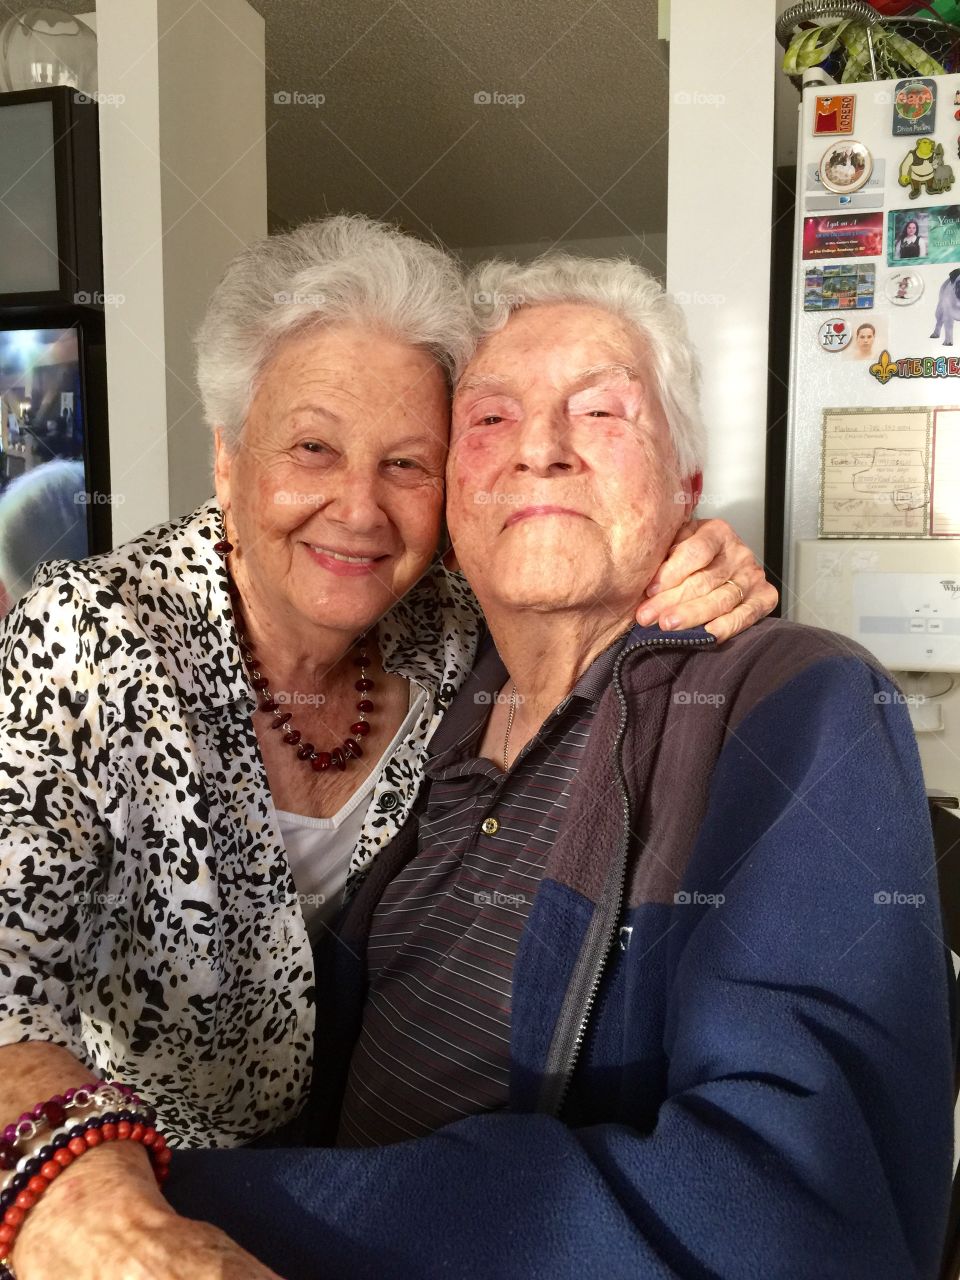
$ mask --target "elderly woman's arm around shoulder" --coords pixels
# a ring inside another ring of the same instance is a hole
[[[110,851],[104,818],[104,779],[109,771],[109,716],[98,692],[98,675],[88,645],[80,638],[91,621],[73,589],[63,581],[27,595],[0,626],[0,1131],[39,1104],[90,1083],[93,1073],[84,1056],[80,1036],[79,983],[96,978],[82,961],[93,896],[101,891],[103,864]],[[253,1277],[263,1280],[273,1275],[216,1229],[176,1216],[159,1191],[144,1146],[118,1141],[92,1149],[57,1176],[20,1224],[12,1247],[0,1242],[0,1258],[10,1257],[18,1280],[54,1280],[69,1274],[74,1280],[127,1280],[134,1264],[150,1279]],[[0,1187],[16,1172],[0,1169]]]

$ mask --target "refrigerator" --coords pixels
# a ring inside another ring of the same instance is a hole
[[[812,85],[804,90],[800,107],[784,525],[784,612],[795,620],[840,632],[861,644],[914,689],[910,708],[930,789],[960,792],[960,415],[960,75],[842,85]]]

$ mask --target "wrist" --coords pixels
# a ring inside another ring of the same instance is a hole
[[[152,1228],[175,1214],[160,1191],[146,1148],[135,1142],[113,1142],[94,1148],[61,1173],[27,1214],[13,1243],[10,1259],[15,1267],[27,1266],[32,1257],[40,1261],[47,1242],[59,1236],[90,1233],[92,1224],[103,1227],[115,1215],[122,1216],[123,1226]]]
[[[102,1227],[109,1223],[112,1230],[150,1228],[173,1216],[174,1212],[159,1190],[147,1151],[137,1143],[108,1143],[88,1152],[68,1168],[55,1180],[27,1215],[15,1240],[10,1256],[14,1267],[28,1267],[30,1258],[40,1259],[45,1251],[45,1242],[55,1236],[68,1238],[79,1232],[88,1236],[93,1226]]]

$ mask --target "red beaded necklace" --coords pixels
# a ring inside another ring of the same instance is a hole
[[[270,692],[267,681],[241,624],[241,602],[239,593],[225,563],[241,654],[250,682],[257,694],[259,710],[273,715],[270,728],[281,732],[282,742],[296,749],[297,757],[318,773],[335,766],[343,772],[350,758],[361,758],[364,752],[357,739],[365,736],[371,731],[366,715],[374,709],[374,704],[367,695],[375,683],[367,676],[369,658],[366,633],[357,639],[358,650],[353,662],[360,667],[360,677],[353,686],[362,696],[355,706],[361,717],[350,726],[350,736],[329,751],[317,750],[312,743],[303,741],[301,732],[293,726],[291,713],[281,709],[281,705]],[[234,547],[225,537],[214,544],[214,550],[225,558]]]

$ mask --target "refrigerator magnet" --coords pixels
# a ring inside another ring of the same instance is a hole
[[[897,306],[906,306],[914,304],[922,297],[924,290],[924,280],[917,271],[899,271],[891,274],[885,281],[884,289],[886,296],[890,302]]]
[[[876,269],[873,263],[832,264],[828,263],[809,268],[805,273],[804,298],[804,311],[871,310],[874,306]]]
[[[844,318],[836,317],[824,322],[818,329],[818,341],[821,349],[827,352],[839,352],[848,347],[852,339],[853,333],[852,327]]]
[[[853,140],[833,142],[824,152],[819,165],[819,178],[824,189],[844,197],[857,191],[867,183],[873,171],[873,160],[870,152],[864,144]]]
[[[884,218],[882,212],[860,212],[851,214],[843,213],[827,216],[804,217],[802,257],[806,260],[836,258],[875,257],[882,255]]]
[[[937,299],[934,328],[930,340],[938,340],[943,334],[943,345],[952,346],[954,342],[954,326],[960,318],[960,268],[953,268],[940,286]]]
[[[855,94],[828,96],[816,96],[813,131],[815,135],[851,134],[853,132],[856,101]]]
[[[893,111],[893,135],[898,136],[913,136],[933,133],[935,128],[936,106],[936,86],[934,80],[925,77],[899,81],[894,92]]]
[[[851,359],[861,361],[875,361],[881,350],[887,343],[887,327],[884,317],[876,315],[869,319],[859,320],[852,326],[852,338],[846,355]]]
[[[903,187],[910,187],[909,198],[916,199],[923,190],[929,194],[941,194],[951,191],[955,178],[953,167],[945,162],[943,145],[930,138],[921,138],[901,162],[899,174],[899,184]]]

